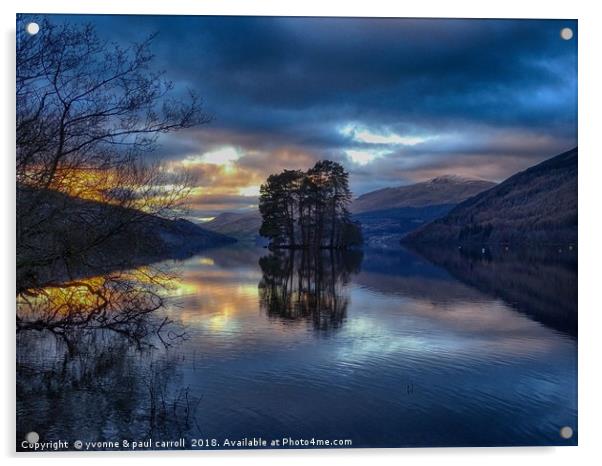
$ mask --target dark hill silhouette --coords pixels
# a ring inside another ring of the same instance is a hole
[[[148,214],[134,209],[73,197],[51,190],[42,191],[18,187],[17,192],[17,210],[23,213],[17,226],[17,284],[22,289],[52,281],[88,276],[150,263],[166,259],[187,257],[203,249],[235,242],[233,238],[206,230],[185,219],[172,220]],[[30,222],[25,212],[35,204],[35,214]],[[31,228],[39,223],[43,228]]]
[[[577,243],[577,179],[578,149],[574,148],[512,176],[500,184],[463,202],[450,211],[447,215],[407,235],[402,241],[410,243],[475,243],[484,244],[517,243],[562,244]]]

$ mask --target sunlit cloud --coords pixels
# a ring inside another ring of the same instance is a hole
[[[398,145],[413,146],[427,141],[434,138],[434,136],[402,135],[389,131],[374,131],[362,126],[351,124],[347,124],[340,129],[341,134],[350,138],[355,141],[369,144],[392,145]]]
[[[186,154],[179,159],[170,160],[166,166],[174,175],[184,171],[193,179],[195,184],[190,191],[187,199],[190,210],[189,220],[199,223],[210,221],[222,212],[238,212],[256,210],[260,187],[269,175],[287,168],[308,169],[320,158],[319,154],[299,149],[293,146],[276,146],[268,148],[259,148],[249,145],[235,143],[227,139],[233,138],[236,142],[237,134],[227,134],[222,142],[213,139],[210,148],[195,155]],[[203,142],[200,138],[196,143],[203,148]]]
[[[350,123],[339,128],[339,133],[351,140],[351,141],[369,145],[379,146],[379,149],[365,148],[357,148],[344,150],[347,158],[357,165],[366,165],[385,155],[405,146],[410,147],[435,139],[435,136],[403,135],[384,129],[377,131],[361,125]],[[381,146],[388,146],[388,150],[383,150]]]
[[[163,30],[156,52],[162,68],[168,68],[171,77],[199,89],[208,113],[215,117],[211,124],[162,135],[153,157],[168,163],[167,172],[190,171],[199,187],[189,197],[194,221],[213,217],[224,211],[243,211],[256,203],[256,189],[271,174],[287,169],[308,169],[319,160],[329,159],[342,163],[349,172],[353,195],[450,174],[499,181],[544,159],[575,146],[577,142],[577,41],[549,41],[558,34],[555,21],[491,21],[486,28],[478,21],[396,19],[381,24],[378,20],[324,19],[317,28],[315,20],[301,18],[284,21],[255,18],[187,17],[148,18],[141,22],[130,17],[90,17],[110,39],[128,45],[139,35]],[[252,30],[258,33],[245,36],[244,60],[239,59],[240,31]],[[80,184],[86,188],[103,184],[87,177]],[[304,30],[308,40],[298,41],[298,30]],[[177,44],[181,53],[172,53]],[[445,46],[453,37],[453,47]],[[349,47],[360,42],[364,47]]]
[[[201,164],[210,164],[223,166],[227,170],[231,170],[234,163],[244,155],[237,149],[230,146],[226,146],[200,155],[187,156],[181,163],[184,167],[193,166]]]
[[[365,165],[384,155],[383,151],[363,150],[346,150],[345,152],[348,157],[352,161],[356,164],[361,165]]]
[[[260,188],[259,186],[249,186],[247,187],[239,188],[238,191],[240,195],[248,197],[257,197],[259,196]]]
[[[203,160],[207,163],[211,163],[220,165],[224,165],[233,162],[237,160],[242,156],[239,151],[234,148],[230,147],[225,147],[215,151],[209,152],[203,155]]]

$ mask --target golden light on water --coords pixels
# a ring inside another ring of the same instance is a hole
[[[220,307],[218,312],[210,317],[206,320],[206,324],[209,329],[214,332],[220,332],[226,330],[232,322],[232,316],[236,314],[236,309],[234,308],[232,303],[225,303]]]
[[[178,306],[169,311],[170,318],[186,326],[201,328],[213,333],[229,332],[243,325],[244,320],[250,316],[255,316],[258,299],[257,277],[249,276],[239,277],[235,272],[217,267],[213,259],[209,257],[204,256],[193,260],[192,268],[185,267],[181,281],[177,288],[176,294],[180,299]]]
[[[38,319],[50,321],[73,315],[81,317],[93,312],[110,312],[117,311],[123,307],[130,307],[138,302],[141,306],[151,304],[154,295],[157,299],[184,292],[182,286],[174,276],[146,266],[142,266],[133,270],[117,272],[104,275],[78,279],[49,285],[38,289],[29,289],[17,295],[17,314],[19,318],[30,321]],[[189,289],[185,292],[193,293],[195,289]],[[151,299],[145,303],[145,299]]]
[[[18,314],[30,311],[38,306],[43,307],[51,304],[52,309],[55,309],[57,315],[61,315],[65,313],[73,306],[82,307],[99,305],[103,298],[97,291],[103,286],[105,280],[102,276],[89,278],[46,287],[39,290],[30,290],[17,296],[17,308]]]
[[[169,291],[168,295],[172,297],[183,297],[193,295],[198,292],[198,287],[196,283],[186,282],[181,281],[177,281],[173,285]]]
[[[245,296],[257,297],[258,295],[258,288],[256,284],[239,284],[236,289],[238,294]]]

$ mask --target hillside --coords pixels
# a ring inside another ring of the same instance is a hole
[[[218,233],[234,237],[241,240],[256,240],[260,238],[259,231],[262,221],[258,210],[253,212],[243,213],[225,212],[220,214],[210,221],[203,224],[203,228]]]
[[[502,183],[458,205],[445,216],[406,236],[403,241],[430,243],[565,243],[575,243],[577,239],[577,178],[578,150],[575,148],[514,175]]]
[[[446,175],[410,185],[382,189],[365,194],[354,200],[351,209],[353,213],[405,207],[421,207],[448,204],[456,204],[496,185],[493,182],[450,175]]]
[[[85,276],[153,262],[165,259],[187,257],[205,248],[236,242],[235,239],[206,230],[193,223],[183,219],[169,220],[131,209],[94,201],[78,199],[52,190],[40,191],[19,187],[17,191],[17,277],[18,287],[26,287],[33,283],[45,283],[47,279],[58,280],[72,276]]]
[[[404,235],[446,214],[458,203],[495,185],[491,182],[482,180],[465,178],[451,175],[445,175],[426,181],[406,186],[382,189],[365,194],[354,200],[351,208],[354,219],[361,222],[365,240],[374,245],[397,244]]]
[[[406,234],[417,229],[433,220],[441,217],[448,213],[456,204],[441,204],[421,207],[405,207],[362,212],[353,215],[353,219],[361,223],[363,234],[365,241],[373,245],[398,245],[400,239]]]

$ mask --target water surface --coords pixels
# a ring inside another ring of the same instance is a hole
[[[239,439],[244,437],[322,439],[350,439],[355,447],[576,444],[577,438],[576,250],[554,250],[532,258],[512,251],[470,253],[453,250],[415,253],[402,249],[376,250],[309,257],[301,252],[272,254],[266,249],[236,246],[207,251],[185,261],[163,264],[180,275],[170,293],[169,307],[157,312],[173,320],[167,346],[140,347],[110,332],[88,332],[78,350],[69,349],[62,339],[46,332],[19,332],[18,337],[17,424],[18,438],[35,429],[44,439],[91,440],[146,438],[176,438]],[[558,433],[563,426],[572,426],[576,436],[566,441]]]

